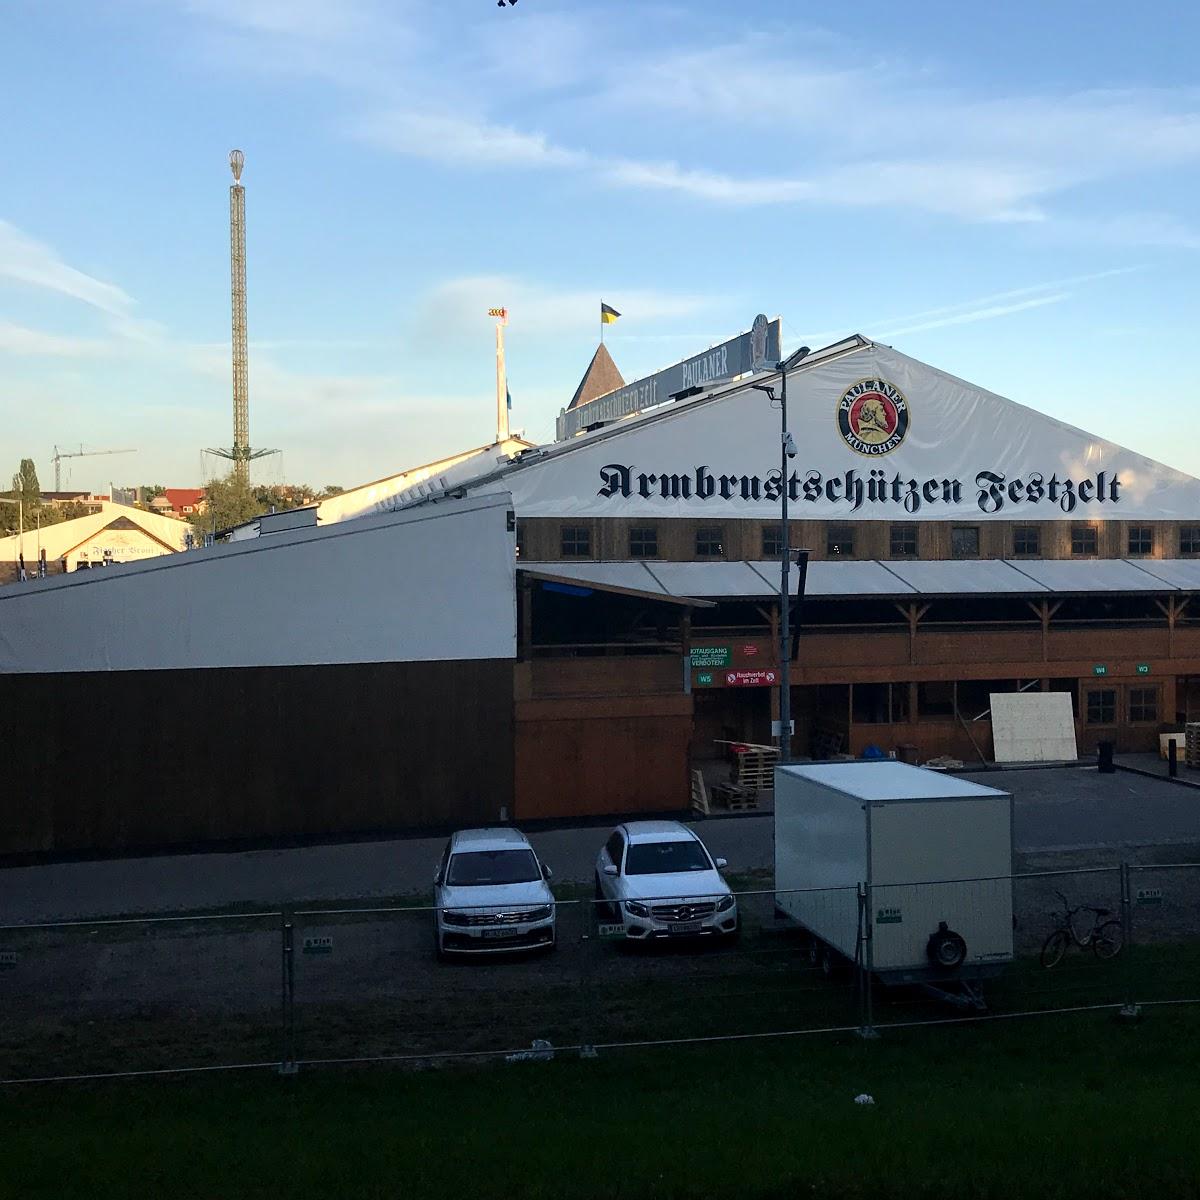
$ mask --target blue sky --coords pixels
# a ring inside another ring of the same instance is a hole
[[[601,296],[625,314],[606,339],[626,379],[648,372],[746,328],[756,312],[783,315],[786,346],[861,331],[948,371],[1199,475],[1200,438],[1178,412],[1191,406],[1200,195],[1200,12],[1194,4],[835,4],[526,0],[503,10],[492,0],[6,0],[0,7],[0,73],[7,149],[0,164],[0,472],[31,454],[48,483],[53,444],[138,448],[137,456],[69,460],[71,486],[201,480],[201,447],[230,443],[227,151],[246,151],[252,442],[284,450],[258,477],[351,485],[490,439],[495,415],[490,305],[509,306],[508,353],[514,425],[544,440],[594,349]]]

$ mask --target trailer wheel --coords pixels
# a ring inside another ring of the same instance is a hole
[[[960,967],[965,960],[967,952],[966,942],[959,934],[949,929],[944,921],[939,923],[938,929],[929,939],[927,946],[927,956],[934,965],[942,969],[951,970]]]

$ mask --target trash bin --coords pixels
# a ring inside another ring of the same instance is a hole
[[[1097,748],[1099,772],[1109,774],[1116,773],[1113,759],[1115,744],[1111,741],[1100,741]]]
[[[902,744],[897,747],[896,756],[900,761],[912,765],[919,765],[919,751],[917,746],[913,744]]]

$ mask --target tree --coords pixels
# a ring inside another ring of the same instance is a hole
[[[152,500],[161,495],[165,494],[166,490],[163,485],[156,484],[154,485],[142,485],[138,487],[137,492],[139,498],[139,502],[148,506]]]
[[[12,477],[12,490],[4,494],[4,502],[0,503],[0,533],[6,536],[20,531],[22,524],[25,530],[37,528],[39,512],[42,508],[41,493],[35,465],[32,459],[25,458],[20,461],[19,469]]]
[[[318,495],[318,499],[326,499],[343,493],[345,489],[337,485],[326,485]]]
[[[202,541],[204,534],[217,533],[250,520],[268,510],[270,503],[263,503],[249,486],[236,478],[234,472],[226,477],[214,480],[206,485],[205,506],[203,512],[192,514],[188,521],[198,530]]]
[[[41,491],[36,469],[33,460],[28,458],[22,458],[17,474],[13,478],[13,489],[14,497],[23,501],[27,509],[36,509],[41,503]]]

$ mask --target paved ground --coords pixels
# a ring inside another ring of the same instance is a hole
[[[318,901],[391,897],[428,891],[443,842],[439,839],[407,839],[235,853],[196,854],[0,869],[0,924],[96,917],[101,915],[203,910],[245,905],[272,907]],[[1107,852],[1124,847],[1200,843],[1200,794],[1193,789],[1124,772],[1102,777],[1092,768],[986,772],[965,777],[1013,790],[1018,850],[1029,853],[1046,851]],[[769,816],[747,815],[707,819],[695,824],[714,854],[726,857],[735,873],[771,868],[772,828]],[[596,852],[607,832],[593,826],[534,833],[532,842],[560,880],[590,881]],[[1096,856],[1109,862],[1111,852]]]

